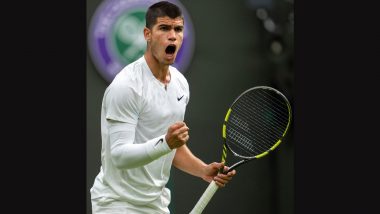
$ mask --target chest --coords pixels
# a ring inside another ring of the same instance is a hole
[[[184,118],[187,102],[189,97],[188,92],[183,89],[174,83],[168,85],[166,89],[161,85],[156,84],[152,84],[147,88],[143,108],[139,118],[140,122],[150,123],[152,122],[156,123],[158,121],[164,123],[172,123],[180,120],[184,120]]]

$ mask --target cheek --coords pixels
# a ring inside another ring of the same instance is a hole
[[[181,45],[183,41],[183,35],[178,35],[177,39],[180,43]]]
[[[157,57],[162,54],[164,53],[163,48],[163,44],[162,44],[158,41],[154,41],[156,42],[152,42],[151,45],[151,49],[154,55]]]
[[[179,47],[181,47],[183,43],[183,37],[180,37],[178,40]]]
[[[151,43],[152,47],[157,48],[160,46],[160,40],[156,37],[157,38],[152,38],[152,42]]]
[[[164,44],[162,41],[164,40],[160,37],[156,37],[153,39],[155,44],[155,48],[157,49],[161,48]]]

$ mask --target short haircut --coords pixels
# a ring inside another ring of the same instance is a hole
[[[159,17],[163,17],[167,16],[173,19],[179,17],[183,19],[182,12],[180,8],[176,5],[167,1],[160,1],[150,6],[147,11],[145,16],[146,20],[146,27],[150,29],[153,26],[157,23],[157,18]]]

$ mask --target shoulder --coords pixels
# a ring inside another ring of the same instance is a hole
[[[173,78],[178,82],[181,87],[187,90],[189,90],[189,85],[187,80],[183,74],[176,68],[172,66],[169,67]]]
[[[143,86],[143,80],[144,66],[144,62],[141,58],[125,66],[115,77],[109,86],[110,89],[117,91],[128,93],[133,92],[141,95]]]

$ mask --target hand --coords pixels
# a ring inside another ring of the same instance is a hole
[[[172,149],[177,148],[181,146],[186,143],[189,139],[188,129],[189,131],[189,129],[184,122],[180,121],[182,122],[177,122],[170,126],[165,137],[167,143],[171,150]]]
[[[228,174],[221,173],[220,174],[219,169],[223,168],[224,169],[223,171],[225,172],[229,170],[229,167],[226,166],[225,167],[223,162],[220,163],[214,162],[206,166],[205,171],[205,175],[201,178],[204,180],[208,182],[211,182],[213,179],[219,187],[225,187],[225,186],[228,182],[232,180],[232,177],[236,174],[236,170],[233,170],[227,173]]]

